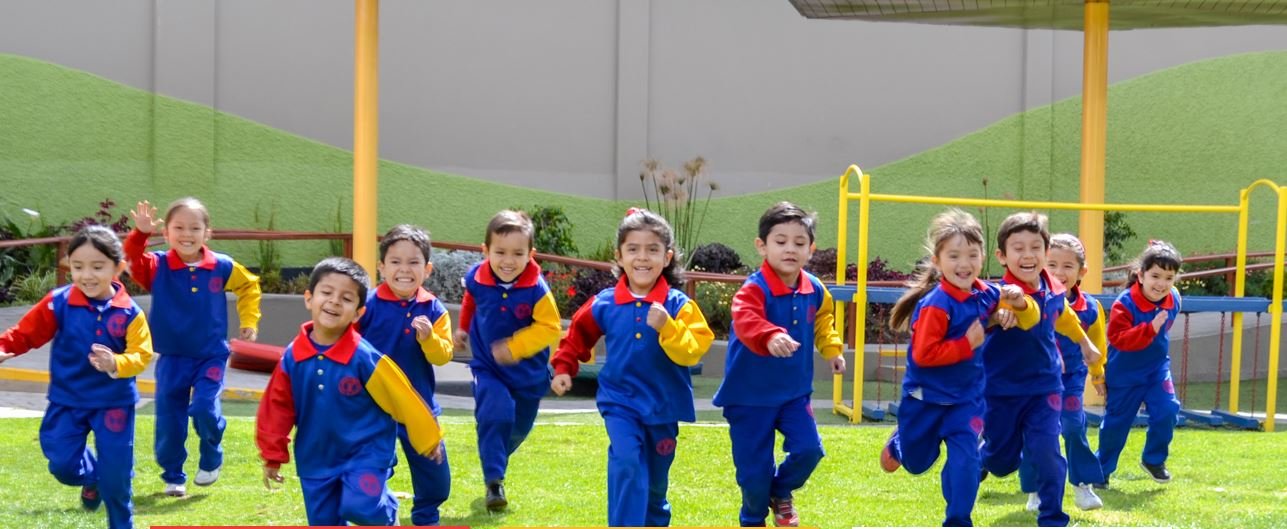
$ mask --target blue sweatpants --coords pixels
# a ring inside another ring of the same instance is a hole
[[[983,428],[984,403],[981,398],[970,402],[948,405],[929,403],[905,396],[899,406],[897,439],[893,445],[894,455],[909,473],[920,474],[928,470],[939,457],[941,444],[947,444],[947,460],[941,472],[941,487],[946,506],[944,526],[973,526],[971,517],[979,485],[980,457],[978,447],[978,437]]]
[[[516,451],[532,429],[539,409],[540,397],[530,397],[535,393],[532,388],[510,388],[502,381],[486,371],[474,370],[472,387],[475,400],[474,414],[478,439],[478,449],[485,483],[504,479],[510,455]],[[548,385],[543,384],[544,389],[548,389]]]
[[[646,424],[640,416],[627,408],[600,408],[610,442],[607,464],[608,525],[614,527],[668,527],[671,516],[671,507],[666,498],[670,466],[673,462],[679,424],[675,422],[654,425]]]
[[[133,451],[135,412],[133,406],[113,408],[79,408],[50,403],[40,426],[39,441],[51,474],[61,483],[73,486],[96,486],[106,508],[109,529],[132,529],[132,501]],[[97,456],[87,448],[87,436],[92,431],[95,437]]]
[[[350,522],[357,525],[378,526],[389,526],[397,524],[398,501],[387,487],[387,480],[392,474],[392,469],[368,469],[351,471],[325,478],[300,478],[304,501],[309,525],[318,526],[343,526]]]
[[[156,416],[154,449],[157,462],[162,470],[161,478],[165,483],[185,484],[187,477],[183,467],[187,457],[185,444],[188,433],[188,417],[192,418],[192,424],[200,440],[198,468],[208,471],[220,468],[223,462],[222,438],[227,420],[222,416],[220,398],[224,385],[224,376],[227,357],[198,358],[161,354],[156,363],[155,374],[157,387],[155,400]]]
[[[1169,449],[1181,404],[1176,397],[1170,374],[1159,383],[1107,388],[1105,417],[1101,426],[1098,459],[1106,479],[1117,469],[1118,459],[1123,449],[1141,403],[1145,404],[1149,418],[1142,461],[1152,465],[1160,465],[1168,459]]]
[[[982,455],[984,467],[993,475],[1004,476],[1017,471],[1024,456],[1033,464],[1037,492],[1041,502],[1037,520],[1039,526],[1067,526],[1069,518],[1062,508],[1067,468],[1066,461],[1060,452],[1059,442],[1061,425],[1060,420],[1063,401],[1061,392],[1044,395],[987,397]]]
[[[777,407],[749,406],[726,406],[722,412],[728,423],[737,483],[742,491],[742,505],[738,520],[744,526],[763,525],[769,509],[770,498],[791,498],[794,490],[802,487],[825,454],[807,394]],[[788,454],[780,465],[775,465],[774,454],[775,431],[783,432],[783,450]]]
[[[1066,386],[1063,395],[1063,408],[1060,418],[1068,471],[1068,482],[1074,486],[1082,484],[1103,484],[1105,480],[1098,458],[1088,443],[1086,417],[1083,407],[1083,388]],[[1037,492],[1035,475],[1036,471],[1029,457],[1024,457],[1019,470],[1020,489],[1026,493]]]
[[[410,472],[414,493],[413,506],[411,512],[412,524],[419,526],[435,526],[439,524],[439,506],[448,499],[451,487],[450,472],[445,444],[443,446],[443,459],[441,463],[435,463],[432,459],[418,454],[413,447],[404,425],[398,424],[398,434]]]

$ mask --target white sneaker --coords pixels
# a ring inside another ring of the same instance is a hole
[[[218,479],[221,467],[210,471],[198,470],[194,478],[194,484],[201,487],[209,486],[215,483]]]
[[[1039,511],[1041,502],[1038,494],[1034,492],[1028,494],[1028,499],[1025,508],[1028,512],[1035,512]]]
[[[1074,495],[1075,505],[1082,510],[1093,510],[1103,508],[1103,501],[1093,492],[1091,484],[1082,483],[1074,488]]]
[[[186,488],[184,484],[178,484],[166,483],[164,491],[165,495],[172,497],[182,497],[186,495]]]

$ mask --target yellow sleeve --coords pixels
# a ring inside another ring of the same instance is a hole
[[[536,303],[532,310],[532,324],[515,332],[507,342],[513,357],[517,359],[524,359],[532,357],[541,351],[558,342],[562,333],[561,323],[557,307],[552,293],[547,291],[545,295]]]
[[[715,338],[695,300],[689,299],[679,310],[674,318],[668,317],[659,332],[659,343],[668,357],[677,364],[683,366],[695,366],[707,351]]]
[[[423,399],[411,386],[403,371],[388,356],[381,356],[366,386],[368,392],[379,406],[397,421],[405,426],[413,447],[417,453],[427,456],[435,450],[442,440],[442,429]]]
[[[135,316],[127,328],[126,341],[126,349],[123,353],[115,355],[116,371],[114,378],[125,378],[134,377],[142,373],[152,357],[153,351],[150,329],[143,313],[139,312]]]
[[[427,361],[434,365],[444,366],[452,359],[454,347],[453,343],[451,322],[449,313],[445,311],[433,324],[432,334],[423,341],[419,341],[420,347]]]
[[[834,325],[834,300],[825,285],[822,289],[823,293],[823,302],[814,315],[814,344],[816,349],[823,358],[830,360],[842,354],[844,345]]]
[[[239,327],[257,329],[261,314],[260,310],[261,290],[258,276],[250,272],[239,263],[234,262],[230,277],[225,287],[227,291],[232,291],[237,297],[237,310],[240,321]]]
[[[1039,306],[1032,297],[1028,295],[1024,295],[1026,306],[1024,310],[1014,310],[1012,306],[1008,303],[1002,302],[1001,305],[1008,309],[1012,310],[1017,319],[1017,327],[1022,330],[1028,330],[1037,325],[1040,321],[1041,316]]]
[[[1080,343],[1088,338],[1085,331],[1081,326],[1081,322],[1065,298],[1063,312],[1055,322],[1055,331],[1075,342]]]
[[[1087,334],[1092,343],[1101,353],[1099,360],[1093,364],[1088,366],[1089,372],[1093,383],[1103,383],[1105,378],[1105,367],[1108,354],[1106,335],[1106,317],[1101,303],[1097,306],[1098,313],[1096,321],[1087,331]]]

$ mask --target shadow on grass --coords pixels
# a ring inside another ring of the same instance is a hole
[[[447,526],[461,526],[494,525],[501,523],[508,514],[508,510],[493,513],[487,510],[484,497],[477,497],[470,504],[470,515],[463,517],[443,517],[440,521],[440,525]],[[409,525],[410,520],[408,519],[403,521]]]
[[[189,494],[182,497],[171,497],[162,492],[156,492],[146,495],[135,495],[133,499],[136,514],[162,514],[191,508],[191,505],[204,501],[210,495],[206,493]]]

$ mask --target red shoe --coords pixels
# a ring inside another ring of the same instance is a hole
[[[898,443],[898,431],[896,427],[891,433],[880,454],[880,465],[883,471],[887,473],[892,473],[898,470],[901,466],[901,462],[895,455],[893,449],[894,443]]]
[[[799,517],[793,506],[792,498],[770,498],[770,507],[774,515],[774,524],[778,527],[795,527],[799,526]]]

